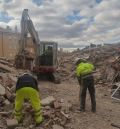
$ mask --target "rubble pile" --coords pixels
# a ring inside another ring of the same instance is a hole
[[[113,65],[115,61],[118,66],[119,66],[119,62],[118,60],[120,56],[120,49],[119,44],[115,45],[109,45],[101,47],[95,48],[85,49],[81,50],[77,50],[71,53],[61,54],[59,54],[59,67],[58,71],[61,76],[61,80],[70,80],[75,77],[75,58],[86,58],[86,59],[94,64],[96,68],[94,75],[95,75],[95,82],[98,83],[110,83],[114,82],[113,79],[114,81],[117,73],[118,76],[119,67],[117,67],[116,71]],[[119,80],[120,82],[120,79]]]
[[[15,81],[10,78],[8,74],[8,76],[4,74],[0,74],[0,79],[1,77],[0,82],[0,91],[1,91],[0,95],[3,95],[1,96],[5,98],[5,102],[9,102],[7,101],[13,102],[14,101],[15,93]]]
[[[61,99],[62,100],[56,100],[54,97],[50,96],[45,99],[41,101],[42,105],[44,106],[43,109],[43,115],[45,119],[44,123],[43,124],[44,129],[55,129],[55,127],[60,127],[57,129],[61,128],[59,129],[68,129],[72,128],[70,127],[66,124],[70,123],[71,118],[70,113],[71,109],[72,111],[72,107],[71,103],[66,101],[66,102]],[[48,101],[46,104],[46,100]]]
[[[74,77],[75,71],[74,73],[75,68],[74,61],[75,57],[69,53],[68,52],[67,56],[65,56],[59,57],[59,63],[58,72],[61,77],[62,82],[63,81],[68,80],[72,77]]]
[[[62,82],[63,81],[69,80],[73,80],[74,77],[75,79],[75,59],[76,57],[81,58],[87,58],[88,60],[89,61],[94,63],[96,68],[94,74],[95,78],[95,82],[96,84],[103,83],[108,85],[109,84],[117,82],[120,82],[120,47],[116,45],[117,46],[108,46],[97,48],[92,48],[88,50],[89,49],[78,50],[71,53],[59,53],[58,58],[58,73],[60,74]],[[15,91],[15,86],[17,79],[18,75],[23,72],[25,71],[20,71],[15,69],[13,63],[13,61],[8,60],[4,58],[0,58],[0,124],[0,128],[4,129],[11,128],[20,129],[35,128],[34,117],[31,116],[34,115],[34,114],[32,109],[28,103],[25,103],[25,110],[24,108],[25,119],[22,124],[18,124],[16,120],[14,118],[13,111],[14,107]],[[42,107],[43,115],[45,119],[44,121],[38,129],[71,129],[73,128],[69,126],[69,124],[71,120],[71,116],[72,106],[70,102],[66,102],[61,99],[62,100],[57,100],[52,96],[48,96],[48,97],[44,99],[41,101],[42,105]]]
[[[6,58],[0,57],[0,63],[6,65],[11,66],[9,67],[13,67],[13,62],[15,61],[11,60],[10,60]]]
[[[6,124],[8,124],[8,127],[10,122],[10,127],[12,122],[8,120],[11,119],[12,119],[13,115],[14,103],[13,104],[15,97],[15,84],[17,80],[17,77],[18,73],[16,69],[14,68],[13,61],[3,58],[0,58],[0,128],[4,129],[5,127],[6,129]],[[14,120],[13,123],[14,125]]]
[[[48,97],[44,99],[41,101],[42,107],[42,112],[44,119],[43,123],[40,125],[40,129],[42,126],[42,129],[58,129],[56,128],[65,129],[72,129],[69,124],[71,120],[71,115],[70,115],[72,108],[72,106],[70,102],[64,101],[61,99],[62,100],[57,100],[52,96],[48,96]],[[3,127],[6,129],[8,128],[12,128],[16,129],[21,127],[21,129],[28,128],[30,129],[35,128],[36,124],[35,126],[34,116],[34,112],[30,104],[31,103],[25,102],[23,107],[24,107],[23,111],[24,117],[24,119],[22,123],[18,124],[18,123],[15,118],[14,120],[13,109],[14,109],[13,105],[14,104],[9,102],[4,105],[1,105],[0,117],[0,128]],[[10,105],[7,107],[6,109],[6,105]],[[4,99],[4,97],[2,98]],[[2,100],[4,101],[6,100]]]
[[[69,124],[71,120],[71,119],[72,104],[71,103],[63,100],[62,99],[60,100],[55,99],[53,96],[49,96],[41,100],[42,109],[42,113],[44,118],[44,120],[40,126],[43,129],[72,129]],[[24,119],[23,124],[21,124],[18,126],[24,127],[35,128],[34,113],[34,112],[30,104],[26,103],[24,107],[25,107],[24,110],[25,115]]]
[[[0,60],[0,72],[12,72],[13,71],[14,72],[15,71],[13,63],[14,62],[8,59],[4,58],[1,57]]]
[[[1,59],[0,60],[0,124],[0,128],[4,129],[11,128],[15,128],[15,129],[19,128],[23,129],[28,127],[32,129],[33,128],[35,128],[35,124],[33,114],[34,116],[33,110],[30,104],[31,103],[25,103],[24,110],[23,108],[23,112],[25,115],[25,119],[23,123],[22,124],[18,124],[18,123],[14,118],[14,114],[13,116],[14,110],[13,112],[14,107],[15,91],[15,86],[19,72],[13,67],[12,63],[10,64],[9,65],[9,61]],[[44,121],[40,127],[41,127],[42,125],[43,129],[57,129],[55,128],[62,129],[66,129],[71,128],[66,124],[70,122],[70,114],[71,104],[62,100],[57,100],[52,96],[48,96],[48,97],[44,99],[41,101],[43,114],[44,118]]]

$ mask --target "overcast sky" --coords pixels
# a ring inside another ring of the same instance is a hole
[[[35,27],[35,28],[38,32],[40,40],[52,40],[57,41],[60,45],[69,47],[69,46],[73,47],[74,46],[85,45],[91,43],[96,43],[98,44],[102,42],[108,43],[112,43],[120,41],[120,0],[0,0],[0,27],[5,27],[8,25],[12,28],[14,29],[17,24],[18,30],[20,30],[20,22],[23,9],[27,8],[29,11],[30,18],[31,18]]]

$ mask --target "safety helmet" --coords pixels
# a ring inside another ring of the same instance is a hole
[[[24,72],[22,71],[19,72],[19,77],[22,76],[26,75],[27,74],[31,75],[30,74],[32,73],[28,70],[24,70]]]
[[[79,57],[75,58],[75,65],[77,65],[83,62],[84,64],[86,61],[86,59],[82,58],[77,58]]]

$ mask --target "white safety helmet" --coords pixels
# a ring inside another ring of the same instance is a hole
[[[87,59],[81,58],[77,58],[79,57],[75,58],[75,65],[77,65],[81,63],[82,62],[84,62],[85,64],[86,60]]]

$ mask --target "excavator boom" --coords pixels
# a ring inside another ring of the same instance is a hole
[[[26,66],[30,64],[29,69],[32,69],[32,62],[35,62],[37,59],[39,50],[38,49],[39,43],[40,45],[40,39],[39,41],[38,35],[34,27],[32,20],[31,20],[29,15],[28,13],[28,9],[24,9],[22,14],[21,21],[21,34],[19,44],[19,50],[15,60],[16,67],[21,68],[29,68]],[[29,53],[26,49],[26,45],[28,36],[29,33],[31,37],[34,45],[35,57],[31,57],[30,52]]]

